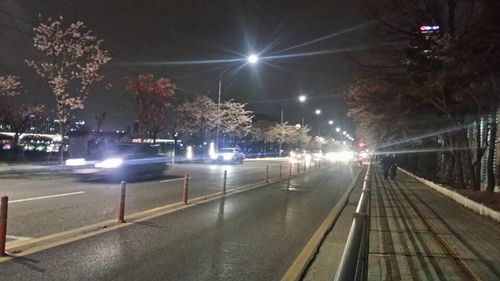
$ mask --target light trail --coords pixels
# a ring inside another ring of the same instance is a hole
[[[374,155],[399,154],[409,154],[418,153],[439,152],[448,152],[462,150],[469,150],[474,148],[472,147],[453,147],[451,148],[425,148],[415,149],[395,150],[391,151],[375,152]]]
[[[392,146],[396,145],[410,142],[431,137],[440,135],[451,132],[457,131],[471,127],[475,124],[472,123],[471,124],[459,126],[441,130],[435,132],[407,138],[396,142],[384,144],[380,145],[375,148],[378,149]]]
[[[292,46],[276,52],[274,53],[280,53],[284,52],[309,45],[322,41],[341,35],[355,30],[363,28],[378,22],[378,20],[373,20],[368,22],[357,25],[343,30],[330,34],[302,43]]]
[[[291,54],[278,55],[274,55],[266,56],[262,57],[263,60],[276,59],[292,58],[301,57],[312,56],[330,54],[355,51],[370,49],[374,47],[372,46],[358,46],[360,47],[355,47],[343,48],[328,50],[323,50],[307,52]]]
[[[232,59],[225,59],[203,60],[196,60],[174,61],[169,61],[147,62],[136,62],[132,63],[128,62],[115,63],[115,65],[141,65],[152,66],[175,65],[187,65],[210,64],[223,64],[239,62],[245,62],[248,60],[245,58],[236,58]]]

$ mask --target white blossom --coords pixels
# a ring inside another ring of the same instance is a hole
[[[90,86],[104,78],[100,73],[102,65],[111,59],[108,52],[102,48],[103,41],[96,38],[93,34],[83,23],[79,21],[72,23],[67,27],[63,27],[63,18],[59,17],[57,21],[50,18],[44,23],[42,22],[34,28],[35,34],[33,39],[35,49],[43,53],[44,58],[37,61],[31,60],[26,60],[27,64],[35,70],[37,74],[46,79],[51,89],[56,102],[56,111],[58,119],[67,122],[75,110],[83,109],[85,101],[90,92]]]

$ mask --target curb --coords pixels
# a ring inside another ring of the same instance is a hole
[[[447,197],[453,200],[467,208],[483,216],[489,217],[496,221],[496,222],[500,222],[500,212],[492,209],[474,201],[452,190],[446,188],[438,184],[428,180],[421,178],[402,168],[398,167],[398,169],[411,177],[433,189]]]

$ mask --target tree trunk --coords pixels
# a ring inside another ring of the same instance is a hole
[[[480,118],[477,118],[475,122],[475,145],[474,150],[475,148],[475,158],[473,162],[472,163],[473,174],[472,179],[472,186],[474,191],[478,191],[480,190],[480,186],[481,180],[480,181],[481,172],[481,160],[482,156],[481,141],[481,128],[480,124],[481,120]]]
[[[487,184],[486,191],[493,192],[495,188],[496,183],[495,174],[495,168],[494,161],[496,145],[497,131],[497,119],[498,103],[497,86],[496,79],[494,75],[490,75],[492,86],[493,93],[489,119],[490,123],[490,127],[488,143],[489,147],[488,148],[487,171]],[[495,164],[500,166],[500,163]],[[500,153],[498,150],[497,153]]]
[[[59,159],[60,165],[63,165],[64,163],[64,125],[62,119],[63,118],[60,118],[59,127],[59,132],[61,139],[60,138],[59,155]]]
[[[497,127],[496,117],[497,111],[497,107],[496,102],[492,107],[490,114],[490,125],[488,143],[488,148],[487,171],[487,184],[486,191],[493,192],[496,184],[494,171],[495,171],[494,163],[496,143]]]

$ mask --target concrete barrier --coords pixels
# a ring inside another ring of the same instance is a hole
[[[406,170],[398,167],[398,169],[411,177],[428,186],[440,193],[448,197],[467,208],[472,210],[478,213],[483,216],[489,217],[496,221],[496,222],[500,222],[500,212],[494,210],[488,207],[484,206],[484,204],[476,202],[458,193],[443,186],[433,182],[417,176]]]

